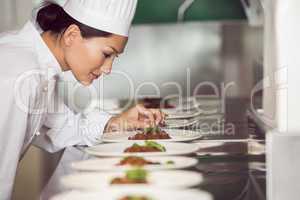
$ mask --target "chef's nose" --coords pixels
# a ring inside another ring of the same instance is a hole
[[[112,65],[105,65],[101,67],[100,70],[102,73],[106,74],[110,74],[112,69]]]
[[[112,69],[112,65],[114,60],[114,58],[110,58],[112,59],[107,59],[101,67],[100,69],[102,73],[106,74],[110,74]]]

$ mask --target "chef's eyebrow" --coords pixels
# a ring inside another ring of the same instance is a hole
[[[114,47],[110,46],[110,48],[112,48],[116,54],[122,54],[124,52],[122,51],[123,52],[118,52]]]

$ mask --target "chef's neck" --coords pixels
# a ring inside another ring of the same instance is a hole
[[[55,57],[59,64],[63,72],[69,70],[65,61],[65,57],[62,49],[61,46],[59,38],[55,35],[49,32],[45,32],[41,34],[41,36],[44,41],[52,53]]]

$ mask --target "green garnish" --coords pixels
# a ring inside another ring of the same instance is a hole
[[[130,180],[139,181],[145,181],[147,177],[148,174],[146,170],[142,169],[141,169],[137,168],[139,169],[130,170],[126,171],[126,178]]]
[[[129,200],[152,200],[150,198],[138,196],[127,196],[126,198]]]
[[[152,127],[148,127],[150,128],[145,128],[144,131],[146,133],[151,133],[152,131]]]
[[[147,147],[152,147],[157,149],[163,152],[167,152],[166,151],[165,147],[158,143],[153,141],[147,141],[146,139],[145,144]]]
[[[149,127],[144,129],[144,133],[148,134],[146,133],[153,133],[161,131],[160,130],[160,128],[156,126],[154,127]]]
[[[140,147],[140,145],[136,143],[135,143],[131,146],[134,147]]]
[[[175,164],[175,162],[170,160],[171,161],[167,161],[166,163],[167,165],[171,165]]]

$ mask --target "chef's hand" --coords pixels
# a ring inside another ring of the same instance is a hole
[[[107,124],[105,130],[105,132],[119,131],[130,130],[140,129],[144,128],[151,127],[161,124],[163,124],[165,119],[166,115],[158,109],[148,109],[146,108],[142,105],[139,104],[134,107],[123,113],[115,117],[112,117]]]

